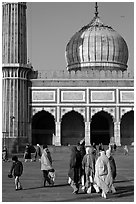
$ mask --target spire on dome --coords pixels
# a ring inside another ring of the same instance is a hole
[[[95,6],[95,17],[98,17],[98,6],[96,1]]]

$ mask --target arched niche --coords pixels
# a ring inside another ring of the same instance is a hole
[[[121,141],[121,145],[131,145],[132,142],[134,142],[134,112],[132,109],[131,111],[125,112],[126,113],[122,116],[121,120],[120,129]]]
[[[109,113],[102,110],[103,111],[100,111],[93,115],[92,119],[91,117],[90,136],[90,143],[92,144],[94,143],[98,145],[98,144],[103,143],[104,145],[108,145],[110,143],[110,139],[113,138],[114,134],[114,128],[113,117]]]
[[[43,145],[43,144],[52,145],[53,141],[53,134],[55,134],[55,120],[52,114],[46,111],[43,110],[38,112],[33,116],[32,121],[32,144],[35,145],[38,143],[38,144]]]
[[[64,115],[63,116],[61,122],[61,144],[64,145],[69,145],[67,144],[73,145],[77,144],[79,141],[85,137],[85,127],[84,120],[83,116],[79,113],[73,110],[69,112],[68,112]]]

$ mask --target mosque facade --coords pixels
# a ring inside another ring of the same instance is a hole
[[[69,41],[66,46],[66,70],[56,71],[35,71],[30,63],[27,62],[26,8],[27,9],[26,3],[19,2],[3,3],[2,18],[3,25],[2,30],[2,72],[3,76],[2,81],[2,125],[3,145],[7,146],[10,152],[20,151],[28,143],[35,145],[38,143],[58,146],[67,145],[73,145],[84,138],[86,145],[97,144],[102,143],[106,145],[113,141],[117,146],[126,145],[130,145],[134,140],[134,78],[132,74],[128,72],[127,68],[128,54],[128,46],[124,39],[110,26],[104,24],[101,20],[99,16],[97,3],[96,2],[94,17],[91,22],[81,28]]]

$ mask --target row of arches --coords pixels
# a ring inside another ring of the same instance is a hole
[[[75,144],[83,138],[85,137],[85,124],[83,116],[77,112],[72,110],[64,115],[61,122],[61,145],[66,145],[70,144],[71,145]],[[35,145],[38,143],[42,145],[46,143],[46,144],[51,145],[53,144],[53,133],[55,136],[55,121],[54,116],[50,114],[50,113],[43,110],[34,115],[32,119],[32,144]],[[102,143],[105,145],[108,145],[111,139],[114,135],[114,126],[113,119],[111,115],[104,111],[101,111],[97,113],[91,118],[90,131],[90,143],[92,144],[93,142],[97,144]],[[131,111],[127,113],[122,117],[120,127],[121,145],[127,144],[131,144],[134,140],[134,113],[135,112]]]

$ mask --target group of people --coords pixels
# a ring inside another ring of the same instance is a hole
[[[52,165],[52,160],[50,152],[47,145],[43,145],[43,148],[39,147],[41,146],[39,145],[38,144],[35,153],[35,160],[39,155],[39,160],[41,163],[41,170],[43,173],[43,184],[45,188],[47,181],[50,186],[54,185],[55,177],[55,171]],[[15,190],[21,190],[23,189],[20,181],[20,176],[22,175],[23,171],[23,165],[21,161],[19,161],[17,156],[13,156],[12,159],[13,162],[10,170],[8,176],[9,178],[13,178],[14,175],[15,181]],[[30,154],[30,147],[27,145],[24,156],[25,157],[25,161],[26,163],[27,159],[31,159]]]
[[[100,193],[101,191],[101,196],[105,198],[107,197],[107,193],[110,192],[114,193],[116,191],[113,184],[114,180],[116,177],[116,166],[115,161],[112,155],[112,151],[111,146],[105,151],[102,144],[97,150],[95,144],[89,147],[85,147],[85,141],[81,141],[75,146],[71,146],[71,153],[69,165],[68,176],[68,182],[73,189],[73,193],[76,194],[79,192],[80,186],[84,193],[91,193],[95,192]],[[43,145],[42,149],[39,144],[37,146],[35,154],[35,160],[39,155],[39,160],[41,163],[41,170],[43,173],[43,186],[45,187],[47,183],[52,186],[55,180],[55,171],[52,164],[52,158],[49,150],[47,145]],[[23,172],[23,165],[21,161],[19,161],[17,156],[13,156],[12,159],[13,163],[9,173],[7,177],[12,178],[14,174],[15,182],[15,190],[21,190],[22,186],[20,182],[20,177]],[[28,147],[26,147],[25,155],[25,159],[30,158]]]
[[[113,184],[114,180],[116,177],[116,166],[115,161],[112,155],[111,154],[111,148],[105,151],[102,145],[97,152],[95,145],[88,147],[85,148],[84,143],[81,144],[76,146],[72,146],[71,150],[71,154],[69,166],[69,170],[68,174],[69,178],[68,182],[73,189],[73,193],[76,194],[79,192],[80,185],[82,190],[86,193],[90,193],[94,192],[94,191],[98,193],[101,192],[102,197],[106,198],[107,197],[107,193],[110,192],[115,193],[116,191]]]
[[[29,144],[27,144],[25,148],[24,157],[25,162],[30,161],[36,161],[36,160],[38,157],[40,162],[40,156],[41,158],[42,154],[41,148],[39,144],[36,145],[36,148],[33,146]],[[32,158],[31,154],[33,153],[34,154],[34,158]]]

